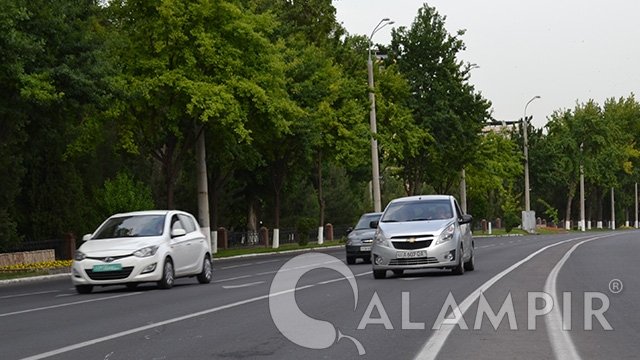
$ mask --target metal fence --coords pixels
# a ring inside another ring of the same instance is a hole
[[[259,231],[227,231],[227,249],[233,249],[259,247],[265,247],[265,241],[263,233]],[[296,245],[299,243],[299,232],[295,229],[288,230],[279,230],[279,246]],[[341,241],[347,233],[347,226],[333,229],[333,241]],[[318,228],[314,228],[309,233],[307,241],[309,243],[316,243],[318,236]],[[274,241],[273,231],[271,228],[268,232],[269,240],[269,246],[272,246]],[[328,241],[328,235],[325,231],[323,240]]]

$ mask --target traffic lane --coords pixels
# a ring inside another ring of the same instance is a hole
[[[558,294],[571,293],[571,330],[569,334],[578,353],[584,358],[637,358],[638,338],[640,331],[640,321],[638,301],[640,297],[640,280],[637,275],[640,268],[636,255],[640,252],[640,241],[638,231],[627,231],[614,238],[594,241],[580,245],[568,260],[560,272],[557,284]],[[603,314],[604,321],[596,315],[605,303],[609,306]]]
[[[65,321],[64,333],[47,334],[46,328],[39,331],[44,341],[38,341],[38,334],[31,335],[29,341],[37,341],[39,345],[28,350],[34,353],[41,353],[52,349],[50,344],[58,344],[53,349],[74,345],[78,342],[89,341],[153,324],[182,317],[189,318],[202,312],[206,314],[209,310],[222,311],[226,307],[235,303],[252,303],[267,297],[270,278],[261,286],[239,286],[225,289],[222,285],[202,285],[185,283],[190,279],[179,279],[174,289],[167,291],[156,290],[154,285],[140,287],[140,291],[132,293],[123,287],[110,287],[96,294],[75,297],[88,299],[107,294],[143,294],[144,298],[131,299],[129,303],[118,300],[90,308],[81,303],[74,306],[74,313],[64,313],[65,309],[54,312],[47,312],[45,316],[59,316],[59,321],[71,316],[71,321]],[[21,314],[21,325],[27,330],[38,329],[37,318],[31,313]],[[318,280],[324,281],[335,278],[335,274],[330,274]],[[16,348],[19,353],[27,347],[19,343]],[[330,258],[334,262],[340,262],[339,258]],[[87,329],[87,324],[96,325]],[[116,313],[111,313],[110,309],[114,309]],[[70,339],[77,342],[69,343]],[[266,270],[257,268],[256,271]],[[269,275],[262,275],[263,279]]]
[[[181,303],[185,303],[185,299],[191,299],[191,297],[187,296],[180,302],[169,301],[165,300],[161,301],[159,305],[161,308],[164,304],[167,311],[154,311],[158,306],[151,306],[151,311],[144,307],[141,309],[136,310],[135,304],[141,303],[138,301],[133,301],[134,307],[129,306],[129,307],[117,305],[116,307],[128,308],[137,315],[133,317],[137,322],[129,322],[132,320],[127,318],[121,319],[117,323],[122,325],[115,327],[112,323],[108,326],[95,327],[99,328],[108,330],[103,332],[103,334],[110,331],[112,333],[122,329],[131,328],[140,323],[140,320],[146,319],[150,323],[161,321],[161,319],[167,319],[172,314],[171,311],[178,311],[178,314],[185,314],[184,310],[180,310],[180,307],[176,307],[169,304]],[[200,296],[210,301],[220,300],[220,303],[229,303],[230,301],[229,294],[235,294],[236,298],[234,299],[246,299],[249,294],[256,294],[252,291],[257,291],[258,294],[262,293],[263,295],[265,290],[259,290],[259,287],[248,286],[246,287],[242,287],[234,288],[234,291],[226,292],[222,292],[218,288],[215,294],[223,294],[223,296]],[[251,275],[246,279],[251,280],[251,276],[269,271],[274,271],[274,268],[268,268],[268,264],[273,262],[262,264],[262,266],[267,266],[267,268],[256,267],[255,269],[251,270],[255,266],[240,266],[237,268],[229,268],[228,264],[224,270],[230,272],[226,275],[238,275],[238,269],[242,269],[242,271],[247,272],[245,275]],[[96,322],[94,315],[90,315],[89,318],[84,321],[80,320],[77,325],[78,329],[81,333],[79,338],[94,338],[102,334],[87,333],[82,331],[86,323]],[[442,272],[436,272],[438,271],[425,275],[427,278],[441,276]],[[52,343],[65,344],[64,340],[68,337],[63,336],[63,339],[55,339],[55,335]],[[105,312],[103,304],[100,307],[91,309],[89,310]],[[333,251],[333,252],[341,256],[345,256],[343,250]],[[186,306],[192,310],[185,311],[188,313],[201,307]],[[197,285],[191,285],[187,288],[199,289],[202,286],[195,284]],[[108,290],[105,292],[109,293],[123,291],[124,287],[119,290]],[[238,293],[251,289],[251,293],[244,293],[238,297]],[[66,314],[65,318],[71,316],[82,317],[86,315],[77,316],[77,314]],[[175,294],[172,290],[162,295],[167,296],[171,294]],[[364,266],[364,267],[368,272],[371,267]],[[105,319],[105,321],[108,325],[110,319]],[[241,265],[245,262],[241,261],[237,263]],[[79,314],[83,314],[83,310],[79,310]],[[66,328],[75,328],[70,325]],[[450,273],[445,271],[444,273],[448,275]],[[112,287],[111,287],[106,289],[117,289]],[[211,303],[208,303],[203,306],[205,307]],[[156,301],[154,297],[151,301]],[[150,288],[155,289],[152,285]],[[221,271],[218,271],[219,276]],[[400,307],[395,306],[396,309]],[[106,313],[110,313],[107,310]],[[232,263],[236,261],[235,259]],[[163,292],[158,292],[162,294]]]
[[[610,233],[603,235],[574,235],[574,241],[569,237],[542,251],[504,276],[483,292],[481,297],[475,299],[463,316],[464,324],[454,325],[442,325],[453,329],[438,354],[437,358],[458,358],[469,357],[481,359],[489,359],[514,357],[526,359],[552,359],[557,357],[549,340],[549,330],[545,321],[547,316],[544,309],[546,294],[551,292],[546,288],[550,272],[575,245],[589,239],[618,236]],[[605,241],[605,239],[593,240],[596,241]],[[490,321],[489,316],[495,317]]]

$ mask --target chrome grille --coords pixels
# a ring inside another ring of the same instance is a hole
[[[404,241],[392,241],[393,246],[397,249],[406,250],[412,250],[426,248],[430,246],[432,242],[432,240],[423,240],[419,241],[410,242]]]

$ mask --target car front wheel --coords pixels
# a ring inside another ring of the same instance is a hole
[[[452,270],[453,274],[458,275],[463,275],[465,271],[465,268],[463,258],[463,249],[461,248],[459,249],[458,260],[458,265],[454,268]]]
[[[211,261],[209,255],[205,255],[204,261],[203,262],[202,271],[197,277],[199,283],[203,284],[210,283],[212,276],[212,268]]]
[[[162,277],[160,281],[158,281],[158,287],[162,288],[163,289],[169,289],[173,286],[174,280],[174,270],[173,265],[170,259],[166,258],[163,269],[163,273]]]

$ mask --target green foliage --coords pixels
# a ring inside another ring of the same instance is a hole
[[[296,229],[298,233],[298,244],[301,246],[307,245],[310,237],[311,231],[313,229],[317,226],[317,220],[312,218],[302,217],[297,220]]]
[[[444,22],[445,18],[437,13],[436,9],[425,4],[418,13],[410,29],[403,27],[393,30],[388,63],[397,62],[398,70],[408,81],[410,88],[409,104],[415,126],[434,137],[431,143],[418,142],[419,147],[412,146],[414,154],[409,153],[394,165],[401,167],[404,171],[403,177],[407,183],[411,194],[416,194],[420,183],[426,182],[433,186],[437,193],[450,193],[459,183],[461,170],[474,159],[480,139],[479,134],[483,126],[485,119],[489,118],[488,110],[491,105],[468,83],[469,73],[473,66],[457,61],[457,54],[466,48],[460,37],[465,31],[458,31],[456,35],[450,35],[445,28]]]
[[[520,225],[521,221],[520,217],[516,214],[512,212],[507,212],[509,213],[505,213],[505,220],[504,218],[505,225],[505,229],[507,233],[510,233],[513,228],[515,228]]]
[[[114,180],[106,179],[103,189],[98,189],[95,193],[95,204],[98,210],[105,218],[113,214],[118,213],[142,210],[151,210],[155,208],[153,200],[151,196],[151,189],[141,181],[137,181],[132,177],[124,173],[119,173]]]
[[[538,199],[538,202],[545,206],[547,208],[544,212],[544,214],[548,216],[548,218],[552,220],[556,225],[559,221],[558,213],[558,209],[555,208],[550,205],[542,199]]]

